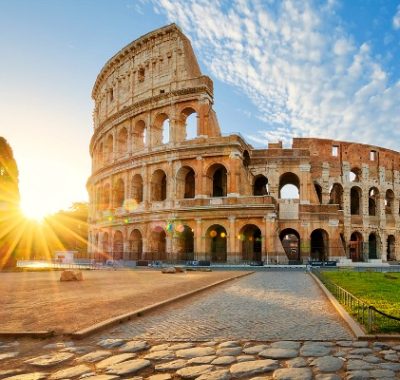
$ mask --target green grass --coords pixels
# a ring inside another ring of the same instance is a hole
[[[335,271],[330,272],[326,271],[323,274],[325,278],[345,289],[359,299],[385,313],[400,318],[400,273],[357,272],[347,271]],[[394,321],[390,321],[385,318],[378,317],[376,321],[376,329],[387,332],[392,331],[400,332],[400,322]]]

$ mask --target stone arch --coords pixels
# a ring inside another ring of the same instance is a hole
[[[224,165],[217,163],[210,166],[207,171],[207,177],[210,183],[209,187],[210,191],[212,197],[227,197],[227,182],[228,184],[227,175],[227,170]]]
[[[361,233],[357,231],[355,231],[351,234],[349,244],[349,252],[350,258],[354,261],[363,261],[363,237]]]
[[[323,261],[329,259],[329,236],[327,232],[323,229],[317,229],[312,232],[310,237],[311,243],[311,259],[316,260]]]
[[[369,194],[368,203],[368,210],[369,216],[378,216],[379,214],[379,191],[376,187],[372,187],[369,189],[368,196]]]
[[[241,249],[242,259],[246,261],[262,261],[262,235],[261,231],[259,227],[253,224],[247,224],[241,228],[239,235],[239,238],[241,242]]]
[[[322,188],[320,184],[316,182],[314,182],[314,187],[317,197],[317,198],[319,202],[319,204],[322,204]]]
[[[118,230],[114,232],[113,241],[113,259],[116,260],[122,260],[123,258],[123,248],[124,242],[123,235],[121,231]]]
[[[350,191],[350,211],[351,215],[361,215],[362,205],[362,192],[361,188],[357,186],[353,186]]]
[[[222,225],[218,224],[214,224],[206,230],[206,236],[205,234],[207,251],[210,253],[212,262],[222,263],[227,261],[227,234],[226,230]]]
[[[392,235],[388,235],[387,240],[387,261],[391,261],[396,260],[396,249],[395,240],[395,236],[391,234]]]
[[[343,186],[339,183],[334,183],[331,189],[330,194],[330,199],[329,203],[331,204],[335,204],[339,205],[339,210],[343,210]]]
[[[170,142],[170,120],[169,116],[165,113],[160,113],[155,117],[151,135],[152,146],[157,146],[162,144],[166,144]]]
[[[151,201],[162,201],[166,200],[167,196],[167,179],[166,175],[164,171],[160,169],[157,169],[157,170],[153,172],[151,179]]]
[[[143,202],[143,180],[141,175],[140,174],[136,174],[132,177],[131,186],[131,199],[135,201],[138,204],[142,202]]]
[[[158,226],[156,228],[151,231],[150,237],[151,257],[150,259],[155,260],[165,260],[167,256],[166,247],[166,233],[165,231],[162,227]]]
[[[300,234],[294,229],[290,228],[286,228],[281,231],[279,235],[283,248],[289,260],[300,261]]]
[[[269,194],[268,183],[268,178],[261,174],[259,174],[254,178],[253,187],[253,195],[258,196],[264,196]]]
[[[176,177],[176,195],[177,199],[190,198],[195,198],[195,173],[192,167],[188,166],[182,166],[178,171]]]
[[[114,139],[112,135],[113,134],[109,134],[106,139],[105,146],[105,160],[108,162],[112,160],[113,158],[113,145]]]
[[[180,114],[180,121],[183,126],[182,131],[176,131],[177,141],[189,140],[198,137],[198,129],[199,117],[198,113],[194,108],[190,107],[185,107]]]
[[[143,251],[143,243],[142,234],[139,229],[135,229],[130,232],[128,243],[129,241],[129,260],[140,260],[142,259]]]
[[[371,259],[377,259],[378,257],[378,241],[377,236],[375,232],[373,232],[369,234],[368,241],[368,258]]]
[[[180,223],[175,226],[174,232],[175,246],[175,251],[177,255],[177,260],[194,260],[194,233],[192,229],[187,225]]]
[[[388,216],[390,214],[394,215],[395,214],[394,205],[394,200],[395,198],[393,190],[389,189],[386,191],[385,198],[385,212]]]
[[[350,170],[349,177],[350,182],[360,182],[362,178],[362,171],[361,169],[357,167],[354,167]]]
[[[133,129],[133,148],[138,149],[143,149],[147,144],[147,140],[148,140],[146,124],[143,120],[140,119],[135,122]]]
[[[280,176],[279,183],[279,198],[282,199],[299,199],[300,195],[300,182],[299,177],[295,174],[291,172],[286,172]]]
[[[127,128],[124,127],[120,129],[117,136],[117,145],[118,153],[119,155],[123,155],[127,153],[128,149],[128,133]]]
[[[124,206],[125,198],[125,185],[124,181],[120,178],[119,178],[116,183],[114,187],[114,205],[112,205],[116,208],[122,207]]]

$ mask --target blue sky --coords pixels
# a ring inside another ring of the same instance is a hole
[[[13,148],[19,165],[23,208],[35,207],[46,212],[68,207],[72,202],[87,199],[85,183],[90,173],[89,141],[92,133],[92,111],[91,88],[101,67],[108,59],[129,42],[154,29],[175,21],[191,39],[203,72],[214,80],[216,110],[223,133],[240,132],[253,146],[264,147],[268,141],[281,139],[288,145],[292,136],[326,137],[370,143],[400,150],[400,1],[357,0],[345,1],[294,1],[290,0],[274,1],[156,0],[50,0],[0,0],[0,135],[6,137]]]

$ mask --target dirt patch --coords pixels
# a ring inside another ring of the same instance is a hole
[[[1,332],[39,331],[74,332],[113,317],[138,309],[142,308],[228,278],[233,278],[244,272],[194,272],[171,274],[162,274],[158,271],[148,270],[138,271],[121,270],[117,271],[83,271],[84,281],[78,282],[59,282],[60,272],[50,272],[0,273],[0,297],[2,306],[0,310]]]

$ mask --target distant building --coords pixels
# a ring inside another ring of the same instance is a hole
[[[270,143],[267,149],[255,149],[239,135],[222,135],[213,106],[213,82],[209,77],[202,75],[189,40],[176,25],[172,24],[149,33],[126,46],[107,62],[97,77],[92,94],[94,101],[94,132],[90,145],[93,167],[87,186],[90,195],[89,230],[89,251],[93,258],[108,257],[115,259],[138,260],[170,259],[179,260],[210,260],[216,262],[263,261],[294,262],[307,259],[400,260],[400,219],[399,215],[400,173],[400,153],[383,148],[348,142],[314,138],[294,138],[292,148],[282,148],[282,143]],[[192,115],[196,116],[195,134],[190,136],[188,120]]]

